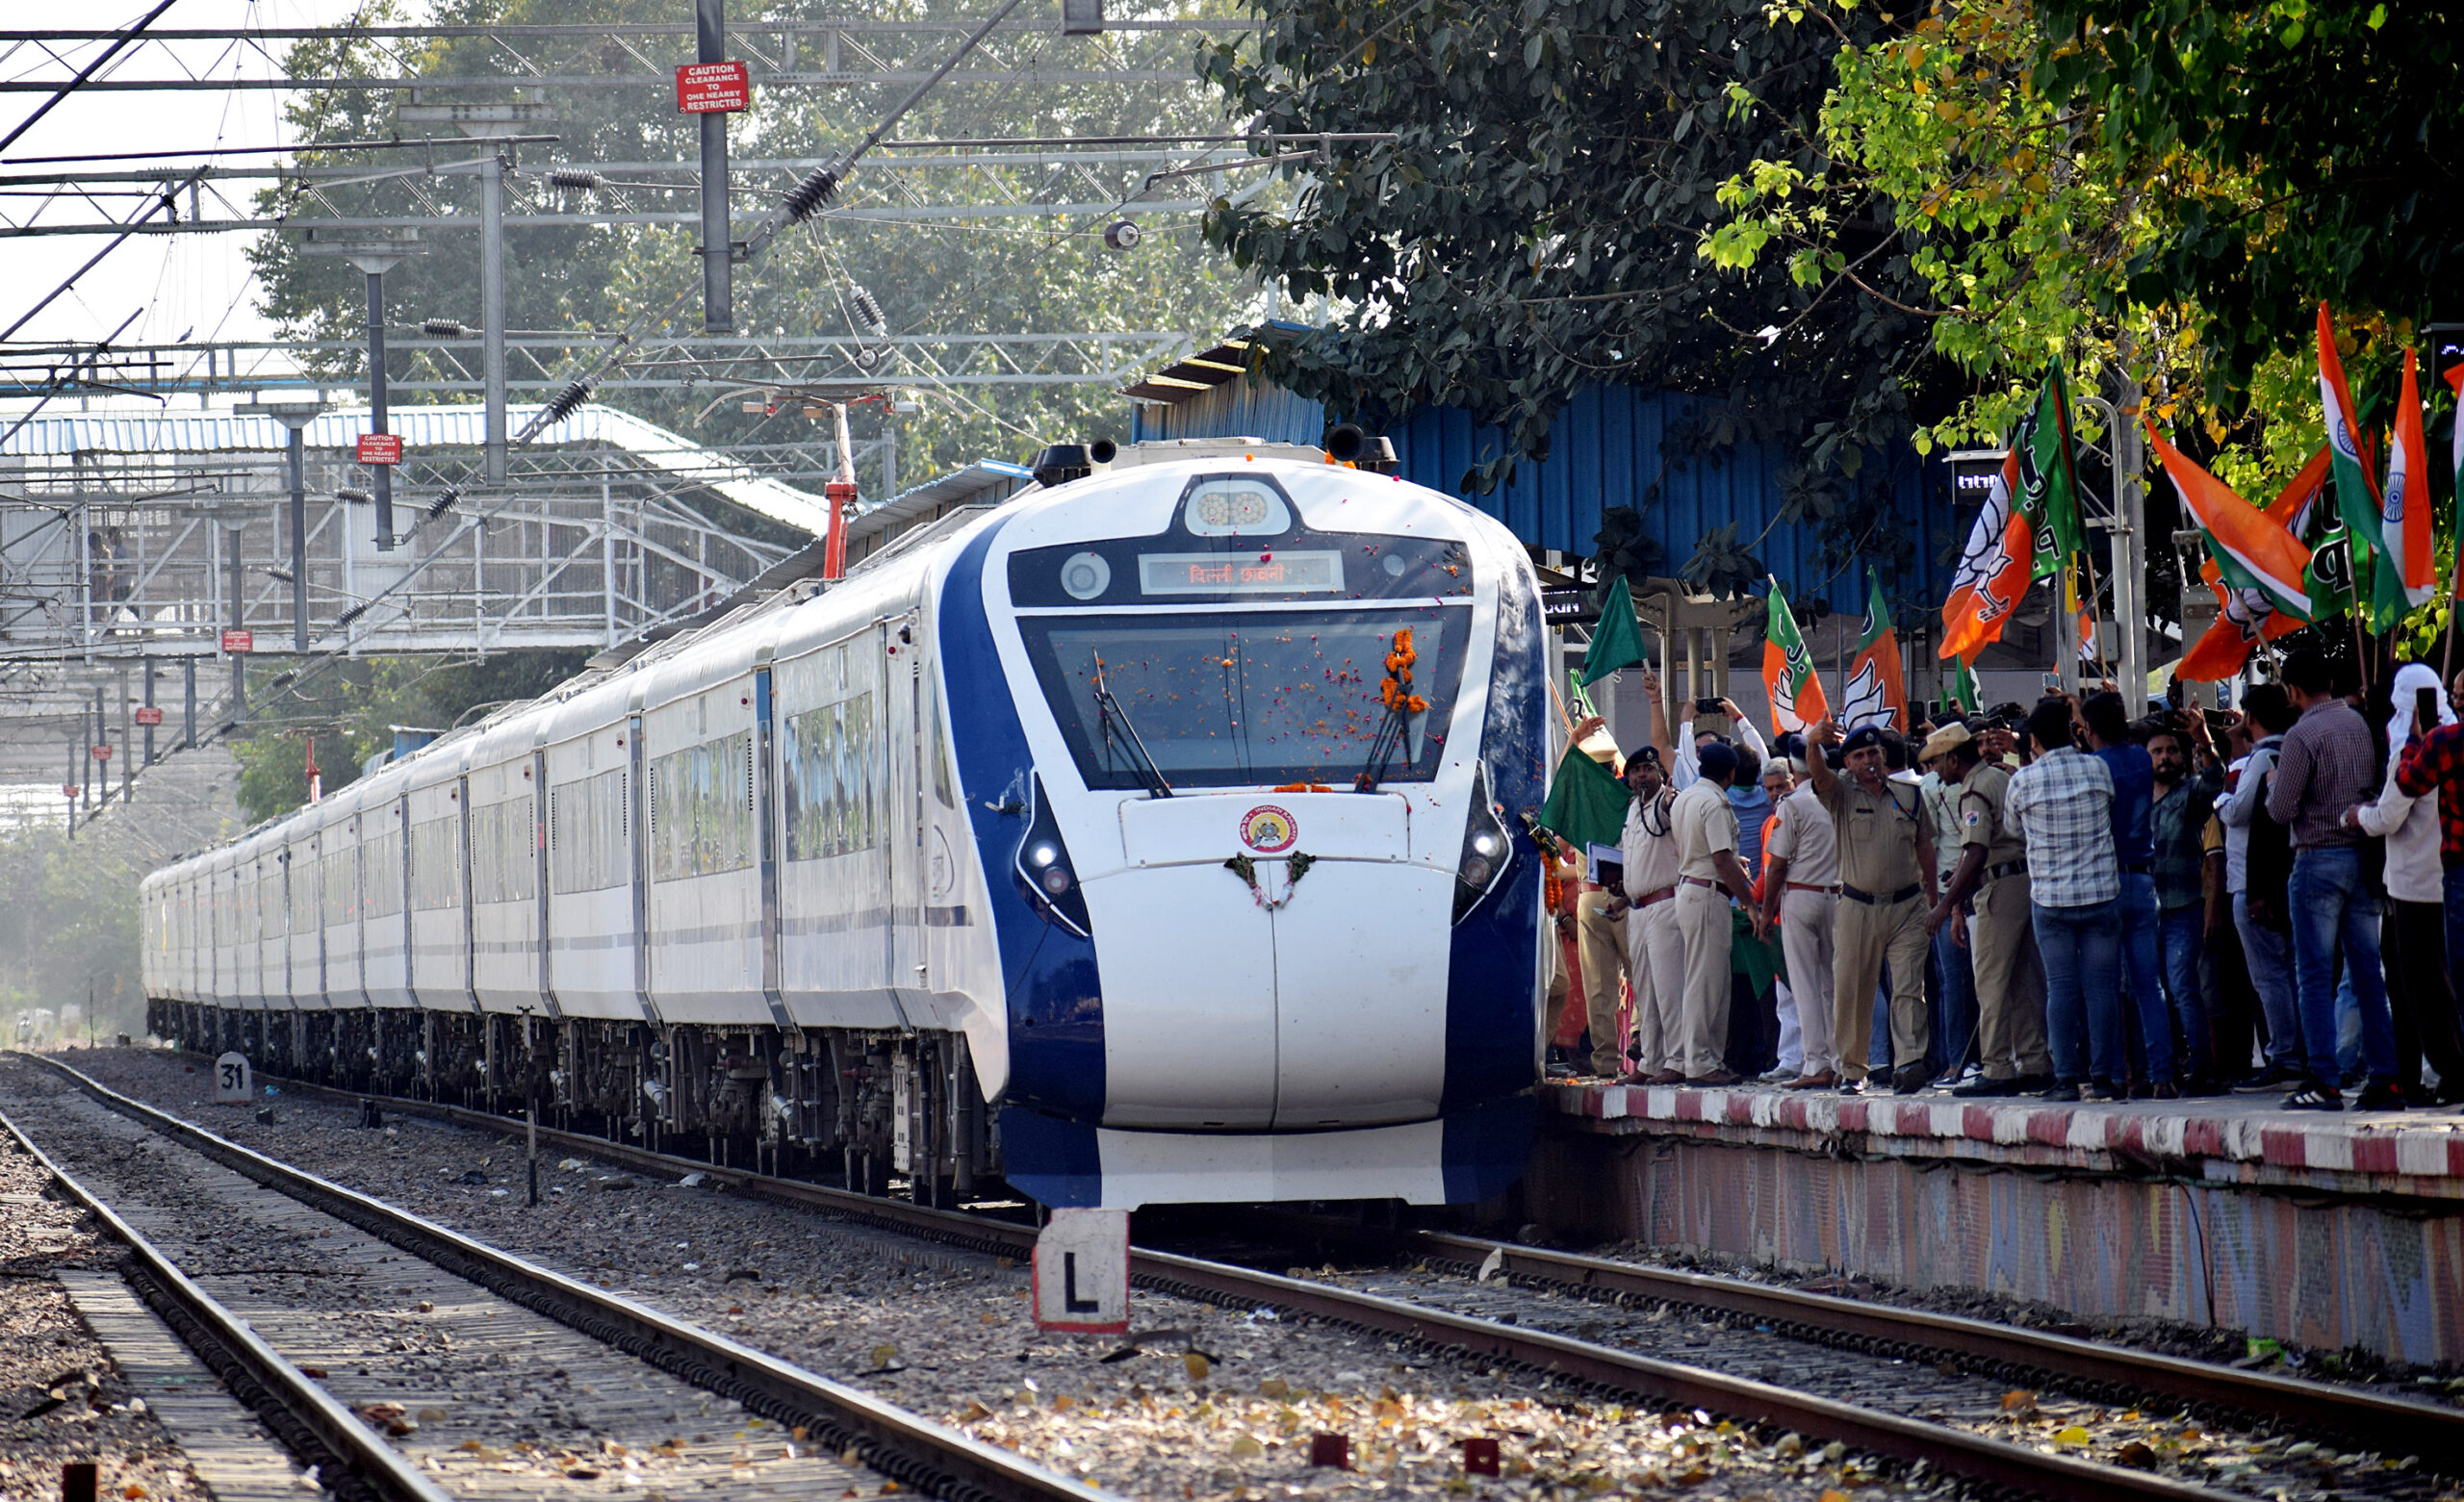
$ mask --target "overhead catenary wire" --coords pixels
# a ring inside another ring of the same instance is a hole
[[[0,140],[0,151],[5,151],[64,100],[93,77],[105,64],[137,40],[151,23],[170,9],[178,0],[162,0],[153,10],[120,33],[103,52],[73,78],[50,95],[29,115]]]

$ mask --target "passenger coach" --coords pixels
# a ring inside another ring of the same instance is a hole
[[[1485,1198],[1522,1173],[1540,1058],[1541,871],[1522,824],[1543,798],[1548,748],[1545,637],[1531,567],[1510,533],[1458,500],[1289,445],[1139,445],[998,507],[969,507],[902,537],[834,582],[794,584],[443,739],[312,805],[146,879],[146,979],[155,1031],[199,1049],[244,1048],[269,1072],[505,1108],[676,1151],[941,1201],[1007,1184],[1044,1204]]]

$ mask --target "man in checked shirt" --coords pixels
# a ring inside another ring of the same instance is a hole
[[[2323,652],[2306,649],[2288,655],[2280,677],[2299,717],[2285,739],[2266,804],[2270,816],[2288,827],[2295,853],[2288,893],[2295,950],[2297,1001],[2309,1061],[2310,1083],[2284,1100],[2287,1109],[2342,1110],[2343,1102],[2335,1070],[2339,949],[2349,973],[2362,1022],[2362,1047],[2370,1082],[2356,1102],[2355,1109],[2402,1109],[2404,1103],[2395,1082],[2398,1063],[2379,950],[2378,902],[2362,874],[2361,830],[2345,822],[2346,811],[2373,796],[2378,764],[2370,730],[2358,713],[2331,689],[2331,668]]]

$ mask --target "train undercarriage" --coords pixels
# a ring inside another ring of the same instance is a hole
[[[997,1114],[983,1101],[963,1035],[947,1032],[696,1026],[397,1008],[264,1011],[155,999],[148,1006],[149,1031],[200,1055],[239,1052],[261,1073],[355,1092],[439,1102],[518,1118],[529,1109],[540,1124],[739,1168],[944,1206],[1001,1192]]]

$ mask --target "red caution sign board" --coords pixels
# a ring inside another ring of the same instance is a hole
[[[402,461],[402,441],[399,435],[372,433],[359,436],[356,442],[356,462],[363,466],[383,465],[399,465]]]
[[[677,106],[680,114],[739,113],[750,110],[751,88],[748,64],[738,61],[679,65],[676,71]]]
[[[91,753],[96,760],[108,761],[113,753],[113,747],[106,743],[96,745],[91,748]]]
[[[165,712],[160,706],[141,706],[135,711],[134,720],[139,726],[158,726],[164,724]]]
[[[224,629],[220,638],[220,650],[227,654],[253,653],[253,631],[243,629]]]

